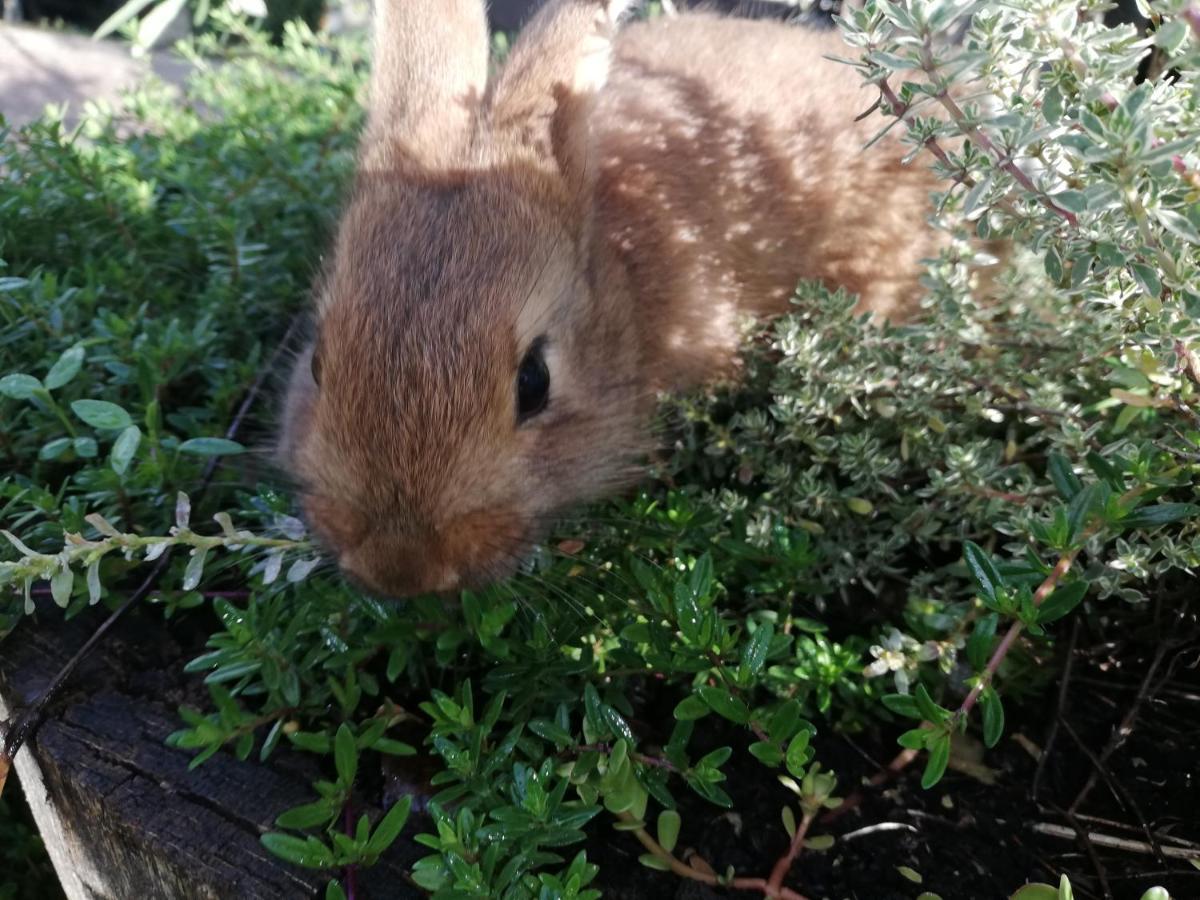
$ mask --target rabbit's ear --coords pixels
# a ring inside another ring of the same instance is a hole
[[[529,152],[572,182],[587,178],[590,114],[595,96],[608,78],[613,39],[619,17],[637,0],[549,0],[523,30],[493,88],[487,112],[492,134],[503,150]]]
[[[433,169],[445,167],[458,162],[477,122],[487,80],[489,43],[484,0],[375,0],[374,54],[364,152],[364,165],[394,163],[397,155]]]

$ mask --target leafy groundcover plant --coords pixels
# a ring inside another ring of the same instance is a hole
[[[5,137],[0,164],[0,417],[0,512],[9,546],[0,568],[0,629],[59,604],[70,615],[129,596],[152,564],[161,567],[154,596],[170,616],[215,616],[207,651],[187,665],[208,684],[208,706],[184,709],[172,742],[202,761],[221,750],[265,760],[286,749],[320,756],[325,772],[308,804],[283,812],[263,843],[285,860],[329,871],[328,899],[356,895],[356,873],[401,839],[427,848],[410,880],[436,897],[674,896],[681,879],[771,897],[836,896],[1071,897],[1072,887],[1028,853],[1014,865],[1003,842],[1019,832],[1056,737],[1036,704],[1074,663],[1091,675],[1136,665],[1128,738],[1145,697],[1187,696],[1198,641],[1193,570],[1200,564],[1200,98],[1200,12],[1181,0],[1147,7],[1148,31],[1103,26],[1098,2],[870,2],[845,16],[846,57],[878,91],[878,124],[905,134],[913,165],[934,165],[946,178],[936,214],[948,245],[928,267],[926,315],[916,324],[879,329],[852,315],[853,297],[801,284],[793,314],[749,335],[742,381],[663,404],[664,451],[645,490],[567,520],[515,579],[447,605],[431,597],[395,605],[356,595],[317,559],[282,485],[250,450],[270,432],[266,405],[238,413],[304,296],[350,168],[364,71],[361,47],[290,28],[280,49],[229,19],[196,49],[230,57],[218,70],[201,61],[184,105],[148,88],[118,114],[97,110],[76,133],[51,119]],[[1124,817],[1151,851],[1122,867],[1115,891],[1134,898],[1186,881],[1200,836],[1193,825],[1152,830],[1142,813],[1188,817],[1195,732],[1183,700],[1150,736],[1159,788]],[[983,866],[948,832],[893,848],[881,871],[867,837],[949,823],[961,806],[990,811],[981,841],[1003,848]],[[1052,864],[1101,897],[1111,882],[1073,789],[1030,839],[1069,826],[1088,852]],[[933,799],[911,821],[852,820],[909,766]],[[1110,720],[1080,736],[1065,719],[1079,763],[1119,796]],[[430,784],[381,810],[378,782],[419,755]],[[1035,874],[1060,884],[1019,886]]]

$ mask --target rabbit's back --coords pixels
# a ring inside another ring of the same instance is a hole
[[[767,314],[783,312],[798,280],[812,277],[861,295],[863,307],[888,318],[903,318],[913,307],[918,293],[919,259],[936,253],[936,234],[925,224],[934,177],[922,167],[901,165],[903,149],[891,138],[863,151],[879,123],[854,121],[874,98],[854,69],[824,56],[848,54],[837,34],[772,23],[691,14],[627,26],[617,37],[612,75],[599,101],[593,125],[598,146],[597,235],[612,247],[627,269],[643,326],[660,339],[647,353],[647,364],[662,386],[684,385],[707,379],[736,353],[738,313]]]

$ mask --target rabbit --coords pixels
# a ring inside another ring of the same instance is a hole
[[[635,483],[654,444],[653,417],[660,392],[684,390],[735,374],[742,320],[785,313],[799,279],[815,279],[859,294],[861,309],[883,318],[904,319],[919,296],[920,260],[937,252],[937,238],[926,222],[935,177],[922,167],[902,165],[900,144],[890,137],[863,151],[875,126],[854,121],[874,97],[851,67],[823,58],[845,49],[835,34],[698,12],[621,24],[632,0],[548,0],[522,32],[502,68],[489,76],[489,40],[483,0],[380,0],[367,116],[354,182],[328,263],[315,289],[315,333],[289,377],[278,444],[282,465],[296,478],[305,517],[350,580],[375,595],[398,597],[476,587],[511,575],[562,512]]]

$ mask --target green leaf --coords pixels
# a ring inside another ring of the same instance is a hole
[[[677,842],[681,825],[681,816],[676,810],[664,810],[659,816],[657,822],[657,841],[668,852],[673,852]]]
[[[1132,261],[1130,268],[1135,279],[1145,294],[1153,298],[1160,298],[1162,291],[1162,286],[1157,272],[1150,266]]]
[[[55,390],[65,385],[75,378],[80,370],[85,357],[84,349],[78,345],[65,351],[51,368],[43,380],[43,384],[47,390]]]
[[[964,545],[964,558],[973,581],[984,595],[994,603],[997,598],[998,594],[1002,593],[1005,585],[1004,579],[989,554],[972,541],[966,541]]]
[[[0,379],[0,394],[16,400],[26,400],[32,397],[36,391],[43,389],[42,382],[32,376],[21,373],[14,373]]]
[[[305,829],[325,824],[333,820],[337,815],[338,811],[327,801],[322,800],[289,809],[282,813],[276,818],[275,823],[279,828],[298,829]]]
[[[60,607],[65,608],[69,603],[74,581],[74,573],[70,568],[62,567],[50,578],[51,591],[54,602]]]
[[[129,414],[121,407],[111,402],[95,400],[84,399],[75,401],[71,405],[72,411],[82,420],[91,427],[101,430],[119,430],[128,428],[133,424]]]
[[[914,692],[917,706],[924,719],[934,724],[940,724],[948,718],[949,713],[934,702],[923,684],[918,683]]]
[[[882,696],[881,701],[887,709],[898,715],[910,718],[921,719],[922,715],[914,698],[910,695],[897,693]]]
[[[942,777],[948,764],[951,746],[951,740],[949,735],[944,735],[935,742],[930,750],[930,754],[922,776],[921,784],[924,789],[929,789],[938,783]]]
[[[179,452],[203,456],[224,456],[241,454],[245,452],[245,447],[236,441],[213,437],[201,437],[187,440],[179,445]]]
[[[344,890],[338,881],[330,881],[327,885],[325,896],[325,900],[347,900],[347,896]]]
[[[183,590],[188,591],[193,590],[200,584],[208,552],[207,548],[194,550],[185,569],[182,585]]]
[[[812,755],[809,745],[810,735],[807,730],[800,730],[790,741],[785,754],[785,761],[788,771],[796,778],[803,778],[805,767]]]
[[[1042,883],[1031,883],[1023,886],[1012,895],[1009,900],[1059,900],[1058,888]]]
[[[1083,487],[1082,483],[1073,471],[1070,461],[1060,453],[1051,452],[1048,459],[1048,471],[1051,479],[1059,493],[1066,500],[1071,500]]]
[[[748,749],[751,754],[766,765],[773,767],[779,765],[784,759],[784,752],[775,744],[770,742],[760,741],[751,743]]]
[[[61,437],[48,442],[40,448],[38,455],[38,460],[49,461],[59,458],[72,444],[72,439],[68,437]]]
[[[302,839],[282,833],[270,832],[261,836],[260,841],[270,852],[283,859],[297,865],[313,868],[325,868],[333,865],[334,858],[331,850],[316,838]]]
[[[641,855],[638,859],[640,864],[648,868],[659,871],[668,872],[671,870],[669,863],[661,858],[655,855],[647,853]]]
[[[393,805],[374,830],[366,848],[367,852],[373,855],[380,855],[392,845],[403,829],[407,821],[411,809],[412,801],[412,796],[405,796]]]
[[[985,745],[990,748],[996,745],[1003,733],[1005,719],[1001,698],[990,685],[981,692],[979,699],[983,722],[983,733]]]
[[[714,686],[702,685],[697,689],[697,693],[709,707],[720,715],[738,724],[746,724],[750,719],[750,710],[743,701],[726,689]]]
[[[1164,503],[1151,506],[1143,507],[1135,510],[1121,519],[1121,524],[1127,528],[1151,529],[1175,522],[1200,516],[1200,506],[1188,503]]]
[[[1083,599],[1089,588],[1088,582],[1080,580],[1066,585],[1060,585],[1046,598],[1038,609],[1037,618],[1037,624],[1042,625],[1055,621],[1069,614]]]
[[[117,474],[123,475],[127,470],[141,442],[141,431],[137,425],[131,425],[123,430],[114,443],[110,456],[110,465]]]
[[[991,652],[999,620],[997,614],[993,612],[981,617],[976,623],[966,647],[968,659],[974,669],[981,670],[985,667]]]
[[[740,664],[751,674],[758,674],[763,668],[774,632],[773,623],[767,622],[759,625],[743,650]]]
[[[338,774],[339,781],[345,785],[352,785],[357,774],[358,756],[354,734],[348,724],[342,722],[336,733],[334,743],[335,766]]]
[[[79,437],[74,439],[73,444],[73,448],[77,456],[83,459],[87,459],[96,458],[98,451],[98,447],[95,440],[89,437]]]
[[[1191,244],[1200,244],[1200,233],[1187,217],[1177,212],[1163,209],[1155,210],[1154,215],[1166,229],[1177,237]]]
[[[674,710],[674,718],[679,721],[691,721],[705,717],[711,712],[710,707],[699,696],[690,695],[679,702]]]

